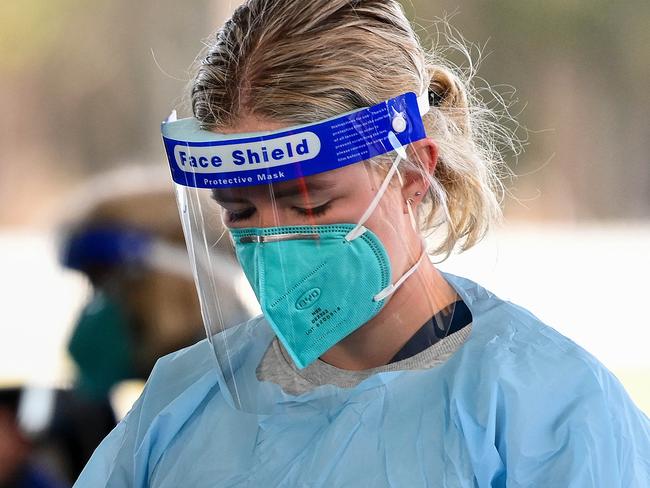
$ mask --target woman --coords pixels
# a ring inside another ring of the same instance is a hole
[[[438,271],[426,256],[422,236],[433,230],[445,231],[435,254],[449,254],[457,244],[466,249],[475,244],[499,215],[498,174],[502,162],[493,137],[504,131],[490,123],[492,112],[474,101],[469,83],[434,55],[424,53],[397,1],[251,0],[238,9],[213,40],[192,84],[193,118],[164,123],[163,132],[209,339],[160,360],[133,410],[97,450],[76,486],[647,486],[650,481],[650,425],[613,376],[591,356],[520,307],[500,299],[472,281]],[[220,321],[220,298],[213,286],[209,232],[222,216],[242,267],[259,301],[264,314],[238,327]]]

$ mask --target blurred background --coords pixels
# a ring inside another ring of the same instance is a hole
[[[0,5],[0,148],[0,376],[0,459],[0,466],[21,466],[21,476],[50,483],[36,486],[67,486],[104,433],[129,409],[157,356],[198,340],[203,334],[158,127],[173,107],[188,115],[183,103],[190,66],[206,37],[225,20],[238,1],[196,0],[192,2],[105,0],[3,0]],[[650,414],[650,322],[644,309],[650,273],[650,94],[650,3],[645,0],[607,1],[603,0],[489,1],[414,0],[403,4],[423,39],[435,38],[434,18],[446,16],[483,57],[477,74],[512,102],[511,111],[529,131],[524,153],[507,161],[518,178],[508,184],[510,195],[505,202],[506,223],[477,247],[440,265],[441,269],[472,278],[503,297],[520,304],[594,354],[619,377],[637,404]],[[244,298],[229,311],[234,321],[253,312]],[[85,418],[95,418],[92,429],[79,423]],[[0,486],[13,475],[0,470]],[[223,259],[233,260],[224,248]]]

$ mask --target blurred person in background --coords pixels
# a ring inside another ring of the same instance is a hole
[[[99,446],[75,486],[449,486],[648,486],[650,482],[650,421],[633,403],[618,380],[591,355],[518,305],[501,299],[472,280],[439,271],[429,259],[421,238],[435,230],[447,230],[433,254],[447,257],[458,245],[463,251],[475,245],[499,218],[500,142],[513,142],[472,88],[471,81],[436,53],[425,53],[398,3],[392,0],[346,1],[248,0],[210,41],[192,85],[193,118],[167,121],[162,129],[209,338],[159,360],[134,408]],[[240,263],[259,300],[264,314],[234,327],[222,317],[228,301],[214,285],[215,267],[205,265],[217,240],[210,233],[221,214]]]
[[[77,379],[73,392],[59,395],[53,432],[60,440],[69,460],[72,479],[76,478],[98,444],[115,425],[116,421],[111,395],[113,389],[124,380],[146,380],[157,358],[195,342],[205,334],[173,193],[167,179],[155,178],[161,168],[137,167],[102,174],[89,181],[69,201],[70,214],[63,226],[61,237],[61,260],[65,266],[84,273],[92,287],[92,292],[77,321],[68,345],[69,352],[78,370]],[[230,297],[230,306],[224,311],[235,324],[250,316],[238,290],[232,286],[235,269],[222,284],[221,292]],[[224,269],[234,268],[234,256],[229,246],[214,248],[215,258]]]

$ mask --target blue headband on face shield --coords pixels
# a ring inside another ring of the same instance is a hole
[[[173,180],[180,185],[197,188],[225,188],[265,184],[298,178],[328,171],[362,161],[392,151],[395,145],[389,141],[389,134],[393,134],[403,147],[426,136],[421,116],[429,110],[428,92],[419,97],[409,92],[375,105],[312,124],[306,124],[276,131],[241,134],[220,134],[200,129],[199,122],[194,118],[175,120],[175,113],[162,125],[161,129],[166,152],[170,165]]]

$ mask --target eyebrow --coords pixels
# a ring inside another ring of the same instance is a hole
[[[298,180],[298,184],[290,187],[278,189],[272,189],[272,194],[275,199],[280,199],[292,197],[330,189],[334,187],[335,183],[331,181],[321,181],[307,182],[303,180]],[[250,201],[248,198],[228,195],[219,194],[220,189],[212,189],[212,198],[218,202],[225,203],[246,203]]]

